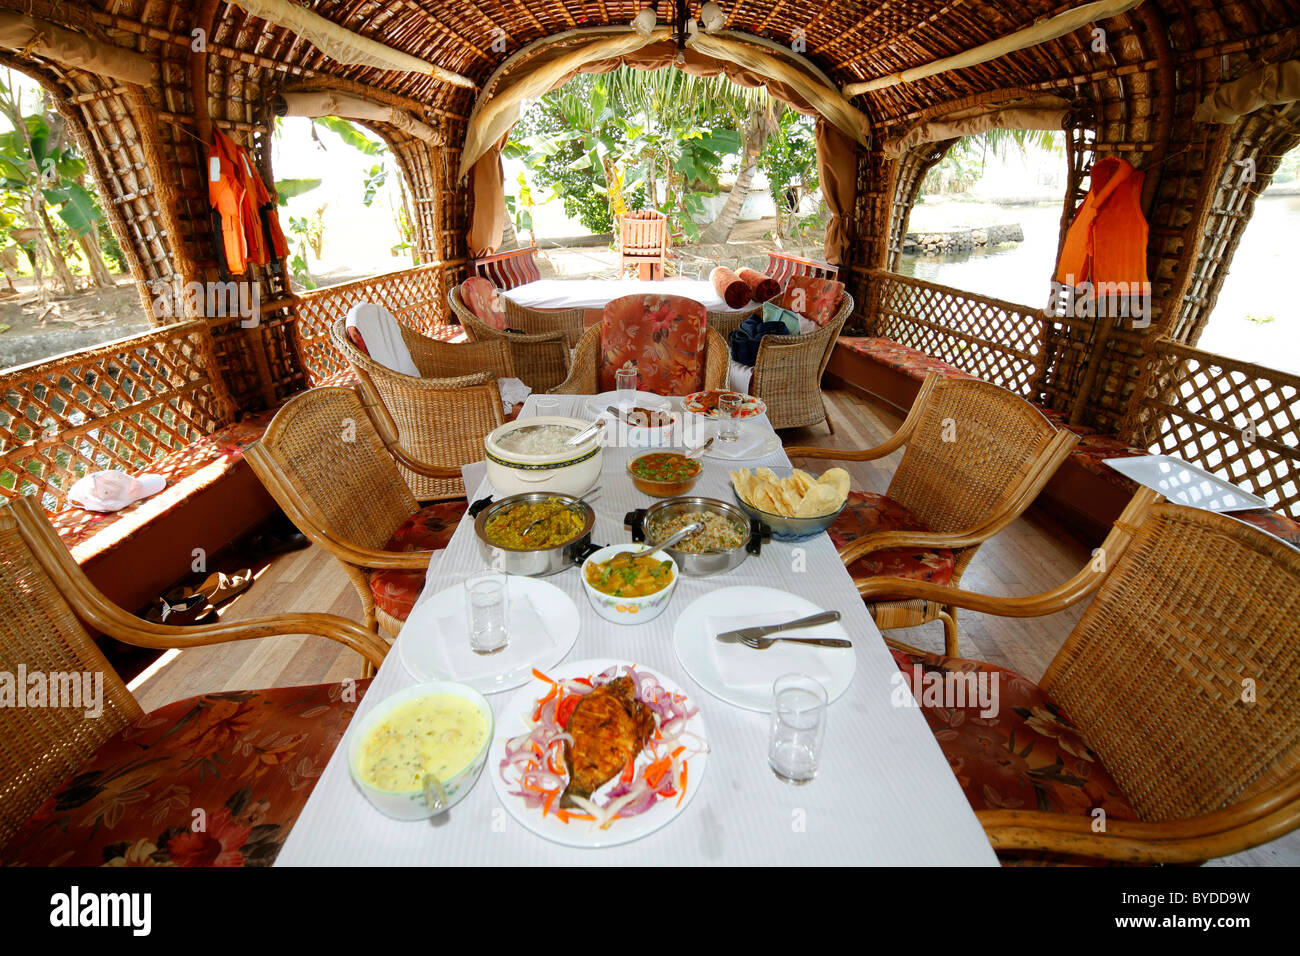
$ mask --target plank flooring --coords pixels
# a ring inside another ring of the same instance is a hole
[[[331,682],[360,674],[360,659],[354,653],[323,638],[307,636],[273,638],[191,649],[168,655],[133,683],[133,690],[146,710],[204,692]],[[1091,547],[1056,525],[1050,518],[1032,509],[1000,535],[982,547],[962,579],[963,588],[995,595],[1016,596],[1047,591],[1075,573],[1090,557]],[[223,621],[298,611],[323,611],[358,620],[361,602],[335,560],[314,546],[276,558],[257,578],[252,588],[223,608]],[[1004,619],[963,611],[958,618],[962,655],[1006,667],[1038,680],[1085,609],[1083,604],[1043,619]],[[786,444],[863,449],[882,443],[901,423],[899,416],[847,389],[826,392],[836,432],[830,436],[824,426],[791,430],[782,436]],[[1219,865],[1300,865],[1299,831],[1263,847],[1215,862]],[[855,488],[884,493],[902,451],[875,462],[847,464]],[[935,622],[922,627],[892,630],[890,636],[925,650],[943,652],[942,624]],[[820,471],[827,462],[810,462]]]

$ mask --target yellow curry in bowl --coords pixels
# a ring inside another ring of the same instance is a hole
[[[585,568],[587,582],[600,593],[619,598],[645,597],[662,590],[672,583],[674,571],[671,560],[657,559],[650,555],[642,555],[629,559],[614,558],[600,563],[588,563]]]
[[[484,525],[483,532],[490,544],[515,550],[544,550],[561,546],[577,538],[584,531],[585,521],[584,515],[560,498],[549,498],[543,501],[517,504],[493,514]],[[531,529],[525,537],[522,533],[531,525]]]

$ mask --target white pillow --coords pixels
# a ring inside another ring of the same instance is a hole
[[[402,337],[399,324],[394,316],[385,307],[372,303],[359,303],[350,310],[345,320],[345,327],[357,329],[371,358],[375,361],[396,372],[419,378],[420,373],[411,356]]]

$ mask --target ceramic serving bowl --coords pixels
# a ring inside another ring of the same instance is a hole
[[[465,797],[477,781],[486,762],[494,731],[493,711],[485,698],[467,685],[449,681],[434,681],[409,687],[386,698],[359,720],[354,722],[349,732],[348,759],[349,770],[356,785],[377,809],[388,816],[402,820],[426,819],[445,811]],[[401,791],[384,790],[367,782],[361,773],[361,760],[365,743],[399,706],[422,697],[444,694],[460,697],[472,703],[487,719],[487,731],[483,743],[474,756],[463,768],[440,782],[447,801],[441,809],[430,809],[424,789]]]
[[[697,481],[703,470],[703,463],[698,459],[693,459],[696,463],[696,473],[688,478],[668,481],[656,480],[637,474],[634,468],[644,459],[651,455],[660,454],[684,454],[683,449],[664,449],[660,451],[652,451],[629,460],[626,464],[626,470],[634,486],[640,491],[653,497],[664,498],[677,497],[687,494]]]
[[[587,570],[590,565],[603,563],[621,552],[628,551],[638,553],[648,550],[648,546],[644,544],[627,543],[603,548],[588,557],[582,568],[582,581],[584,590],[597,613],[604,619],[617,624],[639,624],[653,619],[664,611],[676,587],[680,572],[678,565],[667,552],[659,551],[660,555],[672,565],[672,579],[666,587],[652,594],[641,597],[617,597],[605,594],[593,587],[588,581]]]
[[[847,506],[847,498],[831,513],[814,517],[802,518],[779,515],[756,507],[741,497],[733,482],[732,490],[737,506],[748,516],[758,520],[768,527],[774,540],[786,542],[797,542],[810,539],[826,531],[835,521]],[[780,477],[786,477],[793,469],[772,469]]]
[[[535,416],[510,422],[495,428],[484,440],[487,477],[499,495],[504,496],[533,492],[553,492],[577,496],[593,487],[600,473],[602,457],[601,437],[599,431],[576,447],[558,447],[550,453],[529,454],[504,448],[502,443],[516,432],[547,425],[559,425],[581,430],[591,423],[581,419],[553,416]]]

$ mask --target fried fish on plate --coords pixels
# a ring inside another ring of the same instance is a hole
[[[565,759],[569,774],[569,783],[560,800],[561,807],[575,806],[571,796],[588,798],[605,783],[620,773],[629,761],[634,759],[655,731],[655,715],[649,707],[635,699],[633,682],[625,675],[599,687],[581,699],[571,715],[565,729],[573,738],[573,742],[565,745]]]

